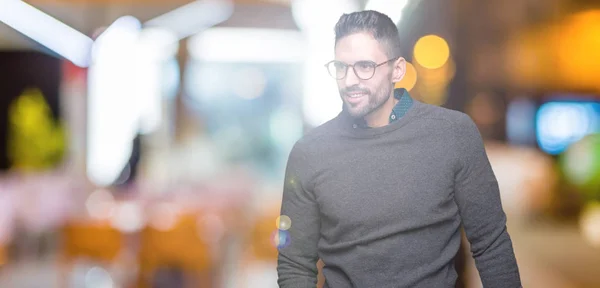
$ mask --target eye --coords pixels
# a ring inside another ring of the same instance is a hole
[[[368,72],[374,69],[375,65],[373,62],[367,61],[359,61],[354,64],[355,69],[357,69],[363,71]]]
[[[341,62],[333,62],[333,66],[334,66],[336,70],[342,70],[346,69],[347,65]]]

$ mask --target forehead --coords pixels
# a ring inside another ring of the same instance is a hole
[[[368,60],[379,63],[386,60],[387,57],[382,44],[377,41],[370,33],[355,33],[339,39],[335,48],[335,59],[347,63],[352,63],[363,60]]]

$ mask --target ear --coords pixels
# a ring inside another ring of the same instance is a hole
[[[392,80],[393,84],[401,81],[405,75],[406,71],[406,60],[402,57],[400,57],[396,60],[395,60],[393,65]]]

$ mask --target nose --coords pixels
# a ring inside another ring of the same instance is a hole
[[[349,87],[359,84],[360,80],[357,76],[355,72],[353,67],[348,67],[348,71],[347,71],[345,79],[345,83],[346,87]]]

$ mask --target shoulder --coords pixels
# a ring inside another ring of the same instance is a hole
[[[427,129],[431,129],[445,133],[463,133],[469,131],[477,130],[475,123],[472,121],[471,117],[463,112],[447,108],[420,102],[417,103],[419,110],[416,116],[416,120]]]
[[[306,187],[311,187],[314,177],[318,170],[319,164],[327,154],[326,151],[328,143],[331,147],[332,140],[337,130],[337,126],[335,118],[328,122],[312,129],[305,133],[300,139],[296,141],[289,154],[287,165],[288,174],[295,176]]]
[[[318,150],[328,143],[331,143],[332,139],[336,137],[340,132],[339,127],[339,117],[336,117],[323,124],[316,127],[310,129],[298,140],[294,146],[294,150],[298,150],[308,154],[314,154],[313,152]]]

